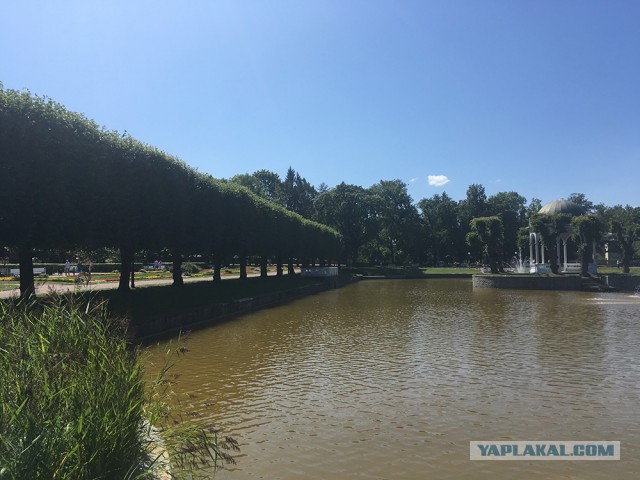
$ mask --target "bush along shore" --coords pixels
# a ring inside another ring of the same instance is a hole
[[[79,306],[70,296],[52,296],[38,302],[0,302],[0,478],[13,480],[34,479],[120,479],[161,478],[161,470],[169,478],[207,478],[212,470],[234,460],[227,451],[238,449],[233,438],[223,437],[212,427],[190,422],[175,422],[180,415],[180,405],[171,400],[170,359],[160,368],[155,381],[144,381],[139,348],[127,344],[124,324],[108,317],[103,304]],[[154,432],[158,432],[162,441],[153,441]]]

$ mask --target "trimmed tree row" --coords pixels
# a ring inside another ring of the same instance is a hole
[[[279,273],[295,259],[303,262],[307,259],[335,260],[339,252],[340,236],[335,230],[311,221],[259,197],[243,187],[199,173],[177,158],[136,140],[129,135],[107,130],[80,114],[69,111],[57,102],[23,92],[0,89],[0,244],[15,248],[19,252],[21,296],[34,293],[32,256],[34,248],[79,248],[118,247],[121,254],[120,289],[127,291],[135,250],[170,248],[174,265],[174,284],[181,285],[180,266],[182,256],[194,253],[214,255],[215,279],[219,279],[222,261],[237,256],[245,266],[247,256],[261,256],[265,265],[267,257],[277,262]]]

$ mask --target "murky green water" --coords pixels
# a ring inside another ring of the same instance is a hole
[[[190,352],[178,361],[178,390],[192,394],[190,410],[220,426],[242,444],[237,466],[218,473],[217,479],[509,479],[513,478],[610,479],[640,479],[640,297],[627,294],[592,294],[577,292],[538,292],[473,289],[470,280],[365,281],[193,333],[188,342]],[[621,461],[469,461],[470,440],[620,440],[622,447]]]

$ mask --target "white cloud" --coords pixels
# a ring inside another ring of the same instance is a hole
[[[450,179],[445,175],[429,175],[428,178],[428,184],[431,186],[439,187],[444,185],[450,182]]]
[[[415,178],[411,178],[409,182],[412,183],[413,183],[419,179]]]

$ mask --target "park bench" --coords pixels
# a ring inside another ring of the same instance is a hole
[[[36,275],[46,274],[46,268],[44,267],[34,267],[33,270],[33,274]],[[9,272],[10,275],[15,277],[19,277],[20,275],[20,270],[21,269],[18,268],[14,269],[10,269]]]
[[[159,267],[153,266],[155,265],[143,265],[142,268],[143,270],[148,271],[164,271],[167,269],[166,268],[162,263]]]

